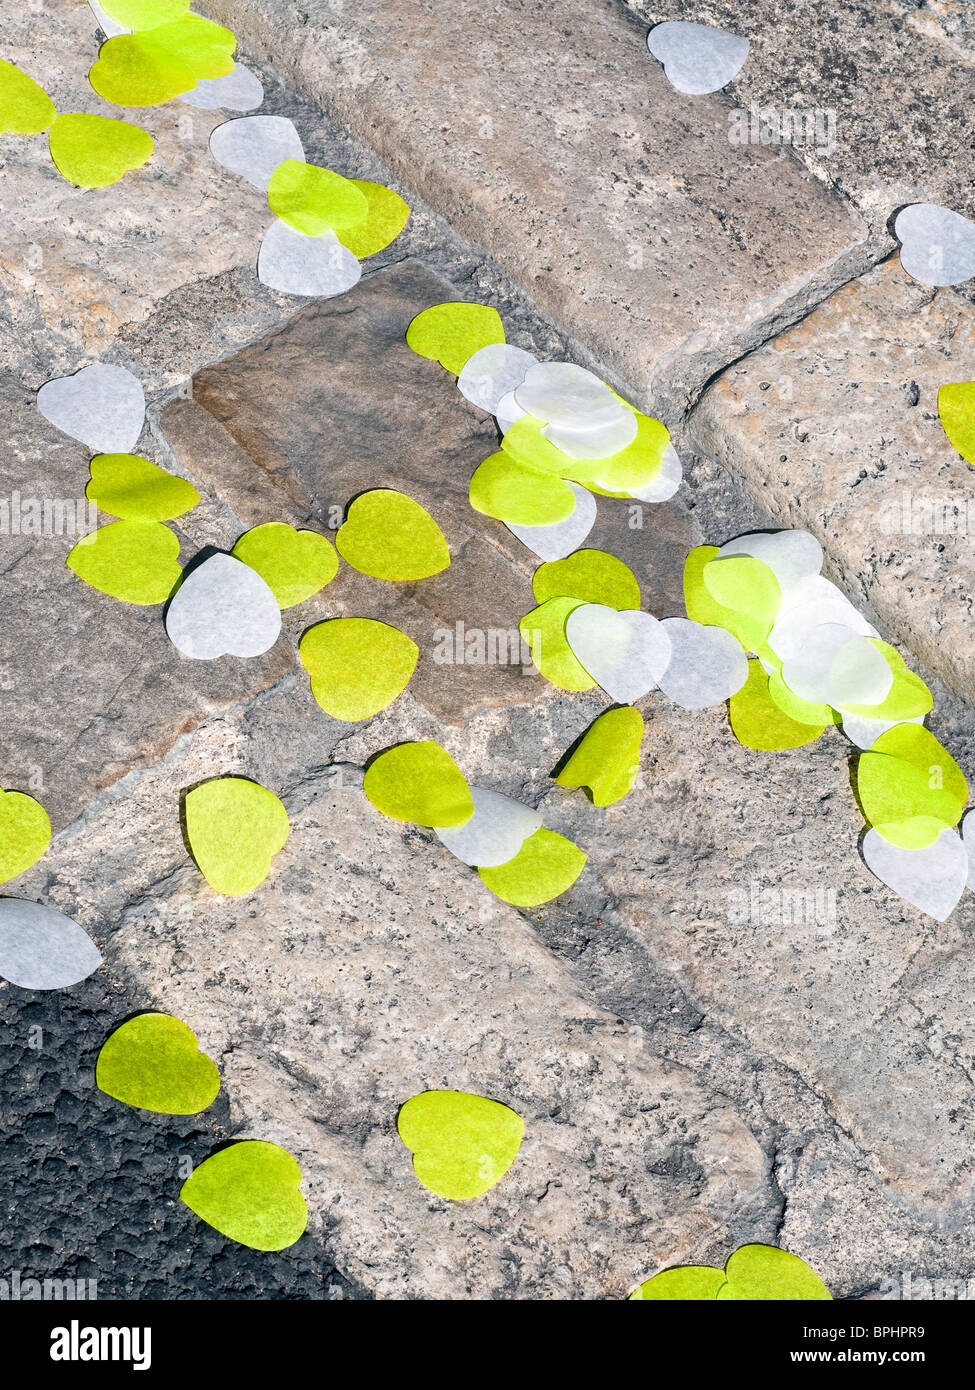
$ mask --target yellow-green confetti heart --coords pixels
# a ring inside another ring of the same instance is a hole
[[[122,520],[114,522],[82,538],[73,548],[65,560],[68,567],[90,586],[108,595],[136,605],[151,605],[167,601],[182,575],[178,559],[180,544],[174,533],[162,524]]]
[[[488,345],[505,342],[505,333],[500,315],[493,307],[461,302],[450,302],[433,306],[423,311],[412,320],[406,334],[407,345],[418,355],[438,362],[451,373],[459,376],[468,359],[476,352]]]
[[[375,255],[391,244],[402,232],[410,216],[410,207],[397,193],[388,187],[372,181],[355,179],[351,181],[367,200],[367,211],[364,220],[353,226],[336,231],[337,236],[344,246],[360,259]]]
[[[285,845],[291,827],[285,807],[269,789],[247,779],[230,776],[215,778],[186,792],[184,807],[187,839],[195,861],[212,888],[224,895],[242,895],[254,891],[269,874],[273,858]]]
[[[665,1270],[644,1283],[629,1296],[631,1301],[831,1301],[831,1295],[820,1277],[800,1258],[776,1247],[754,1244],[741,1247],[728,1258],[724,1271],[704,1266],[684,1266]]]
[[[768,676],[768,695],[774,706],[789,719],[800,725],[827,727],[840,724],[840,717],[828,704],[809,701],[797,695],[785,683],[778,669]]]
[[[850,705],[845,707],[845,712],[864,717],[889,721],[902,721],[926,714],[933,708],[933,696],[923,680],[908,668],[902,656],[895,648],[879,639],[869,639],[885,658],[891,670],[893,681],[891,688],[883,702],[875,706]]]
[[[144,46],[160,57],[173,63],[185,65],[197,79],[211,79],[230,74],[234,68],[235,35],[228,29],[201,16],[190,13],[173,22],[156,27],[141,36]]]
[[[439,526],[423,507],[405,494],[391,489],[377,489],[358,496],[349,506],[345,521],[336,536],[336,547],[340,555],[356,570],[372,577],[393,581],[413,581],[429,577],[446,569],[450,564],[450,552]]]
[[[47,130],[56,117],[56,108],[44,89],[26,73],[11,63],[0,59],[0,132],[15,134],[36,134]]]
[[[150,461],[134,454],[99,454],[91,460],[90,480],[86,487],[86,497],[95,503],[100,510],[124,520],[147,522],[161,522],[178,517],[199,504],[200,495],[189,482],[169,473]]]
[[[44,855],[50,845],[52,832],[49,818],[43,806],[27,793],[0,790],[0,883],[5,883],[26,871]]]
[[[599,464],[594,476],[598,478],[602,489],[627,495],[635,488],[646,487],[655,480],[661,469],[663,457],[670,440],[669,430],[658,420],[634,411],[637,422],[637,436],[626,448],[607,458],[585,462],[587,468],[592,464]]]
[[[195,1168],[180,1190],[180,1199],[199,1217],[222,1234],[240,1244],[262,1251],[279,1251],[293,1245],[305,1231],[307,1224],[307,1207],[300,1190],[301,1170],[296,1160],[284,1148],[265,1141],[245,1140],[218,1151]]]
[[[101,7],[107,16],[113,19],[119,24],[135,31],[143,31],[174,22],[186,14],[190,7],[191,0],[101,0]]]
[[[465,824],[473,814],[473,802],[467,782],[456,763],[442,746],[432,741],[402,743],[387,750],[374,759],[365,772],[363,783],[364,793],[373,806],[383,814],[392,818],[432,827],[453,827]]]
[[[332,581],[338,570],[338,559],[331,543],[324,535],[308,530],[297,530],[287,523],[273,522],[256,527],[239,538],[231,553],[262,576],[283,610],[308,599]]]
[[[630,568],[611,554],[595,549],[582,549],[562,559],[542,564],[533,575],[533,590],[539,605],[552,598],[567,597],[586,603],[600,604],[620,610],[640,608],[641,600],[639,584]]]
[[[587,861],[587,855],[572,842],[555,832],[542,828],[525,840],[519,853],[509,863],[493,868],[479,868],[478,873],[485,885],[502,900],[518,907],[537,906],[552,900],[571,887],[581,873]]]
[[[163,1013],[144,1013],[125,1022],[107,1039],[98,1056],[96,1067],[96,1085],[106,1094],[128,1105],[160,1114],[187,1115],[199,1113],[208,1108],[220,1091],[220,1077],[214,1062],[199,1050],[196,1037],[191,1028],[176,1017]]]
[[[716,562],[719,547],[703,545],[690,550],[685,560],[683,583],[687,617],[705,626],[718,626],[731,633],[748,652],[762,650],[781,601],[781,593],[773,572],[762,562],[746,556],[727,557]],[[718,593],[744,605],[739,609],[718,599]],[[704,578],[707,570],[710,582]]]
[[[103,99],[117,105],[129,107],[147,107],[163,104],[194,89],[197,84],[196,76],[187,64],[148,43],[146,35],[131,34],[112,37],[101,46],[98,58],[89,71],[89,80],[92,87]]]
[[[724,1270],[704,1266],[683,1266],[665,1270],[643,1283],[629,1295],[629,1301],[714,1301],[720,1287],[726,1282]]]
[[[483,514],[518,525],[537,526],[557,523],[569,517],[575,508],[575,496],[570,486],[560,478],[550,473],[523,465],[502,450],[488,457],[475,471],[470,481],[469,498],[472,507]]]
[[[397,1121],[398,1133],[405,1146],[412,1152],[414,1172],[424,1187],[443,1198],[456,1201],[473,1199],[486,1193],[505,1175],[517,1155],[524,1133],[524,1122],[517,1113],[502,1103],[465,1092],[442,1090],[425,1091],[407,1101],[400,1110]]]
[[[281,219],[298,231],[310,236],[317,236],[329,230],[337,231],[355,227],[366,219],[369,205],[365,195],[355,182],[328,169],[292,159],[286,159],[275,168],[269,181],[267,193],[270,209]]]
[[[938,395],[938,412],[945,434],[956,451],[969,463],[975,465],[975,382],[947,383],[940,388]]]
[[[737,739],[743,746],[760,751],[784,750],[799,747],[815,741],[825,732],[826,723],[814,724],[800,722],[791,717],[774,702],[769,693],[770,679],[756,658],[749,660],[748,678],[745,684],[729,701],[729,716],[732,729]]]
[[[390,625],[367,618],[337,618],[316,624],[305,633],[300,642],[300,658],[310,677],[312,694],[323,710],[333,718],[350,722],[369,718],[384,709],[407,688],[417,663],[420,649],[409,637]]]
[[[154,146],[152,138],[147,132],[128,122],[106,117],[76,113],[64,113],[57,116],[49,132],[49,149],[54,164],[65,179],[79,187],[98,188],[115,184],[128,172],[144,165],[152,155]]]
[[[580,599],[562,597],[550,599],[523,617],[519,624],[520,633],[529,646],[533,664],[544,679],[558,688],[570,692],[581,692],[595,688],[596,683],[573,653],[566,637],[566,623],[571,613],[583,603]]]
[[[856,775],[857,791],[865,817],[882,837],[903,848],[918,849],[932,844],[943,830],[957,824],[968,801],[967,782],[959,766],[930,731],[917,724],[900,724],[882,734],[858,760]]]
[[[561,786],[572,788],[589,787],[594,806],[602,807],[613,804],[627,795],[635,782],[639,769],[640,749],[644,731],[644,722],[640,712],[630,706],[610,710],[599,716],[586,732],[554,780]]]
[[[524,466],[579,481],[586,481],[595,476],[596,461],[574,460],[541,434],[546,424],[538,419],[525,414],[513,423],[502,437],[501,444],[502,451]]]

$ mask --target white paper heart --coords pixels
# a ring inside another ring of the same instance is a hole
[[[741,69],[748,55],[749,43],[747,39],[716,27],[685,21],[666,21],[655,26],[648,34],[647,42],[650,53],[664,64],[665,74],[673,87],[686,94],[701,95],[717,91],[729,83]]]
[[[748,679],[748,662],[740,643],[729,633],[717,627],[702,625],[688,619],[672,618],[663,621],[661,625],[670,640],[672,653],[670,662],[658,682],[660,688],[673,702],[686,709],[707,708],[721,703],[739,691]]]
[[[544,427],[542,433],[549,441],[571,457],[579,460],[606,458],[628,447],[637,436],[637,420],[633,412],[620,405],[612,418],[603,418],[597,426],[583,428],[565,424],[552,424]]]
[[[222,166],[266,192],[271,175],[281,162],[289,159],[304,162],[305,158],[303,146],[295,126],[288,118],[273,116],[250,116],[231,120],[216,127],[210,136],[209,147],[212,155]]]
[[[505,343],[489,344],[472,355],[465,364],[458,378],[457,384],[461,394],[474,405],[495,416],[501,400],[522,383],[529,368],[538,361],[532,353]]]
[[[628,494],[635,499],[652,504],[657,504],[669,500],[679,489],[682,479],[682,466],[678,455],[672,444],[668,444],[663,453],[660,470],[652,482],[641,488],[632,488]],[[604,481],[596,480],[598,486],[605,487]],[[606,491],[615,491],[614,487],[608,487]]]
[[[943,830],[933,844],[921,849],[904,849],[889,842],[874,829],[869,829],[862,843],[862,855],[867,866],[878,879],[914,906],[939,921],[945,921],[959,901],[968,881],[969,861],[962,839],[954,830]]]
[[[650,614],[639,610],[616,610],[600,604],[584,604],[570,613],[565,630],[566,638],[573,653],[586,671],[614,701],[623,704],[633,703],[656,686],[671,657],[670,642],[662,624]]]
[[[857,637],[856,631],[843,624],[826,622],[810,628],[792,655],[784,659],[781,671],[782,679],[791,691],[802,699],[818,703],[830,703],[831,686],[830,677],[833,663],[839,653]]]
[[[80,982],[96,970],[102,962],[101,955],[85,931],[71,919],[53,908],[17,898],[0,898],[0,977],[24,989],[45,990],[65,988]]]
[[[838,651],[833,660],[829,673],[829,704],[838,710],[850,706],[878,706],[887,698],[893,683],[893,674],[887,661],[871,640],[865,637],[855,637]]]
[[[342,244],[334,231],[329,230],[317,236],[309,236],[294,229],[281,220],[276,220],[265,235],[259,252],[258,272],[259,280],[270,288],[283,293],[302,296],[331,297],[341,294],[352,288],[361,279],[361,265],[357,257]]]
[[[250,111],[259,108],[264,100],[264,88],[259,78],[241,63],[236,63],[231,73],[217,78],[199,80],[196,88],[180,97],[181,101],[198,109],[215,110]]]
[[[542,818],[538,812],[520,802],[491,790],[471,787],[474,814],[463,826],[447,828],[435,827],[435,832],[446,848],[464,863],[474,867],[496,867],[507,863],[517,855],[526,839],[542,827]]]
[[[900,259],[903,269],[913,278],[924,284],[932,286],[948,286],[960,284],[975,276],[975,223],[955,212],[935,204],[921,203],[904,208],[895,219],[894,231],[901,243]]]
[[[507,393],[499,400],[495,414],[499,430],[502,437],[515,422],[525,416],[527,412],[518,405],[513,390]]]
[[[870,749],[879,737],[890,729],[901,723],[923,724],[925,716],[921,715],[904,720],[885,721],[848,714],[842,714],[842,731],[854,745],[865,751]]]
[[[852,635],[878,637],[877,631],[857,610],[841,591],[822,575],[814,575],[801,581],[784,593],[781,607],[767,641],[770,648],[783,661],[799,653],[812,630],[820,625],[835,624],[849,628]]]
[[[546,562],[564,558],[580,547],[594,525],[597,514],[597,506],[593,494],[579,484],[569,482],[576,500],[575,509],[569,517],[560,522],[542,526],[523,526],[507,523],[508,529],[539,558]]]
[[[145,417],[145,397],[141,384],[131,372],[119,366],[97,363],[80,370],[73,375],[48,381],[38,391],[37,406],[41,414],[61,431],[99,453],[130,453],[142,433]]]
[[[523,381],[515,390],[515,399],[519,407],[545,423],[587,429],[616,420],[622,408],[607,386],[591,372],[575,364],[563,362],[536,363],[529,369]]]
[[[185,657],[209,660],[225,655],[247,658],[261,655],[274,645],[282,629],[280,608],[270,588],[256,571],[230,555],[217,552],[189,573],[171,600],[166,615],[166,630],[172,642]]]
[[[803,580],[819,575],[823,561],[822,546],[809,531],[795,529],[771,533],[749,533],[726,543],[720,547],[716,559],[736,555],[748,555],[765,563],[773,572],[784,595]]]

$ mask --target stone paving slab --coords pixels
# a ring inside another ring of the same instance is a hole
[[[975,583],[975,513],[971,509],[973,471],[948,442],[938,418],[937,393],[942,383],[970,379],[975,361],[975,309],[953,290],[934,291],[908,279],[896,258],[833,295],[801,323],[729,368],[707,393],[689,421],[696,446],[736,473],[762,501],[775,526],[806,525],[821,538],[833,576],[856,603],[866,605],[883,633],[912,652],[967,700],[975,689],[975,650],[971,638],[971,598]]]
[[[655,394],[675,409],[718,368],[872,261],[861,218],[794,161],[762,146],[733,146],[728,139],[728,100],[722,96],[689,102],[671,88],[647,53],[642,27],[616,0],[560,0],[557,13],[530,0],[504,0],[476,12],[427,0],[372,0],[338,8],[326,0],[212,0],[211,11],[382,157],[398,177],[483,248],[579,343],[581,351],[648,402]]]

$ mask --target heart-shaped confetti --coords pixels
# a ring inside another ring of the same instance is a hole
[[[349,505],[345,521],[336,536],[336,549],[353,569],[372,577],[393,581],[413,581],[429,577],[450,567],[450,554],[445,538],[434,520],[422,506],[401,492],[389,489],[377,489],[360,495]]]
[[[231,73],[216,78],[200,80],[193,90],[181,95],[181,101],[198,109],[213,110],[248,111],[256,109],[264,102],[264,88],[259,78],[242,64],[236,62]]]
[[[419,657],[419,649],[415,642],[394,627],[376,620],[363,618],[337,618],[316,624],[305,633],[300,642],[300,659],[309,674],[312,694],[323,710],[333,718],[351,722],[370,718],[390,704],[405,690],[411,679]]]
[[[832,1296],[819,1276],[800,1258],[776,1247],[753,1244],[741,1247],[730,1256],[724,1270],[703,1266],[683,1266],[665,1270],[639,1286],[630,1296],[631,1301],[830,1301]]]
[[[370,257],[385,249],[400,235],[409,219],[411,210],[405,200],[389,187],[372,181],[351,180],[366,199],[367,209],[365,219],[351,227],[337,231],[341,243],[355,256],[360,259]]]
[[[517,1155],[524,1133],[524,1122],[517,1113],[499,1102],[465,1092],[436,1090],[421,1093],[405,1103],[399,1112],[397,1126],[400,1138],[413,1155],[414,1173],[427,1189],[448,1200],[469,1200],[485,1194],[507,1173]]]
[[[525,526],[506,521],[507,528],[543,562],[549,562],[567,557],[582,544],[595,524],[597,513],[595,500],[590,492],[579,484],[567,483],[575,499],[573,512],[563,520],[546,525]]]
[[[41,133],[50,127],[56,116],[56,108],[47,93],[26,73],[9,62],[0,59],[0,133],[25,134]]]
[[[0,791],[0,883],[5,883],[25,872],[45,854],[50,844],[52,833],[50,820],[42,804],[28,794],[13,790]]]
[[[465,825],[475,812],[472,796],[465,778],[453,758],[435,741],[420,741],[400,744],[380,754],[367,767],[363,781],[363,791],[373,806],[387,817],[432,827],[449,828]]]
[[[727,700],[741,689],[748,677],[748,662],[740,643],[729,633],[717,627],[703,626],[685,619],[671,618],[660,623],[671,643],[671,659],[657,683],[664,694],[682,708],[691,709],[707,708]]]
[[[273,223],[263,238],[258,259],[258,275],[261,282],[279,293],[327,298],[342,294],[352,288],[361,279],[361,267],[357,258],[343,245],[335,231],[328,230],[316,236],[309,236],[278,220]]]
[[[103,527],[82,538],[67,555],[65,564],[84,582],[103,593],[134,605],[147,606],[165,602],[173,592],[182,572],[178,560],[180,546],[177,536],[163,524],[120,520]]]
[[[368,210],[367,200],[355,183],[331,170],[299,160],[285,159],[273,172],[268,184],[268,203],[275,215],[294,229],[314,238],[327,230],[338,231],[354,227],[365,220]]]
[[[929,202],[909,206],[900,212],[894,222],[894,232],[901,243],[900,259],[902,267],[913,279],[930,286],[948,286],[961,284],[975,276],[975,223],[951,210]]]
[[[621,610],[640,608],[641,596],[638,581],[627,565],[609,553],[594,549],[578,550],[564,559],[540,565],[533,577],[533,591],[539,604],[556,597],[570,597],[589,604],[603,605]]]
[[[457,385],[462,395],[474,405],[492,415],[496,414],[500,401],[522,383],[529,368],[538,362],[530,352],[505,343],[492,343],[469,356],[458,377]]]
[[[495,309],[488,306],[459,302],[451,302],[432,306],[418,314],[410,323],[406,336],[407,345],[418,355],[438,362],[448,371],[459,376],[469,359],[486,346],[505,342],[505,334],[500,316]]]
[[[639,772],[641,744],[644,732],[644,721],[639,712],[631,707],[608,710],[597,718],[584,735],[554,779],[559,786],[575,788],[588,787],[594,806],[603,807],[612,804],[626,796],[632,788]]]
[[[277,167],[286,160],[304,160],[304,150],[296,128],[291,120],[285,117],[261,115],[236,118],[215,127],[209,139],[210,152],[216,161],[231,172],[245,179],[259,189],[266,192],[271,177]]]
[[[745,63],[749,49],[748,39],[719,28],[688,21],[666,21],[655,26],[648,34],[647,42],[650,53],[664,65],[664,72],[671,85],[685,94],[701,95],[719,91],[735,78]]]
[[[575,883],[587,862],[587,855],[569,839],[543,827],[525,840],[517,855],[504,865],[478,868],[478,876],[497,897],[514,906],[521,907],[539,906],[561,895]]]
[[[274,856],[285,846],[290,830],[289,818],[283,804],[270,790],[248,779],[230,776],[216,778],[198,785],[186,793],[184,803],[186,834],[193,857],[210,886],[221,894],[237,896],[253,892],[268,876]]]
[[[639,610],[618,610],[599,604],[584,604],[569,614],[566,625],[566,635],[570,648],[582,666],[614,701],[624,704],[633,703],[655,688],[671,660],[671,645],[663,624],[650,614]]]
[[[280,1251],[294,1244],[305,1231],[307,1224],[307,1206],[300,1190],[302,1175],[298,1163],[284,1148],[265,1141],[245,1140],[218,1151],[195,1168],[181,1188],[180,1198],[196,1215],[223,1235],[240,1244],[262,1251]]]
[[[56,168],[67,181],[81,188],[101,188],[115,184],[127,173],[144,165],[152,155],[154,147],[153,138],[145,131],[132,123],[107,117],[77,113],[62,113],[54,120],[49,133],[49,150]],[[136,439],[126,443],[100,441],[90,447],[106,450],[130,448]]]
[[[145,422],[145,396],[139,380],[126,369],[114,365],[97,363],[84,368],[72,375],[47,381],[38,391],[37,406],[41,414],[58,429],[100,454],[128,453],[139,439]]]
[[[13,898],[0,898],[0,977],[23,989],[48,990],[67,988],[85,979],[100,966],[102,958],[94,944],[81,927],[71,919],[52,908],[36,903]]]
[[[324,535],[308,530],[297,530],[287,523],[271,522],[259,526],[244,534],[235,544],[232,554],[259,574],[271,590],[280,607],[286,609],[306,600],[331,582],[338,570],[338,559],[331,543]]]
[[[86,497],[94,502],[99,509],[119,519],[146,522],[162,522],[181,516],[199,503],[200,495],[189,482],[167,472],[148,460],[128,453],[105,453],[91,459],[90,480],[86,488]]]
[[[106,1094],[130,1106],[161,1114],[186,1115],[200,1113],[211,1105],[220,1089],[220,1075],[213,1061],[199,1050],[195,1034],[184,1022],[166,1013],[144,1013],[123,1023],[105,1042],[96,1062],[96,1085]]]
[[[273,592],[256,571],[231,555],[215,553],[186,575],[169,605],[166,616],[166,630],[171,640],[183,656],[209,661],[225,655],[248,658],[260,656],[274,645],[281,631],[281,611]]]
[[[542,823],[540,813],[522,803],[489,789],[471,787],[470,792],[474,809],[472,817],[461,827],[434,827],[438,837],[448,850],[464,863],[474,867],[494,867],[507,863],[517,855],[526,839],[538,830]]]
[[[878,879],[915,907],[938,921],[945,921],[957,905],[968,882],[969,860],[961,837],[952,829],[944,829],[934,842],[922,848],[914,849],[902,848],[886,839],[875,829],[870,829],[863,839],[861,850],[865,864]]]
[[[943,384],[938,391],[938,405],[939,417],[946,436],[957,452],[969,463],[975,465],[975,381]]]

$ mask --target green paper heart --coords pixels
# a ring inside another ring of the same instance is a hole
[[[478,868],[478,874],[487,887],[505,902],[518,907],[537,906],[550,901],[564,892],[577,880],[587,861],[587,855],[572,842],[555,832],[541,828],[524,841],[518,854],[504,865],[491,868]]]
[[[577,460],[566,454],[543,435],[545,422],[525,414],[512,424],[502,437],[500,449],[523,466],[582,482],[587,482],[596,477],[601,460]]]
[[[640,608],[641,596],[638,581],[628,566],[611,554],[595,549],[582,549],[562,559],[542,564],[535,572],[532,583],[536,600],[540,605],[553,598],[571,598],[584,603],[600,604],[619,610]]]
[[[582,600],[562,597],[550,599],[520,619],[519,630],[524,640],[528,643],[533,664],[544,679],[558,688],[570,692],[581,692],[595,688],[596,683],[571,651],[566,635],[566,621],[574,610],[582,605]]]
[[[334,718],[350,722],[369,718],[385,708],[404,691],[411,680],[420,652],[415,642],[394,627],[376,620],[361,618],[338,618],[316,624],[305,633],[300,642],[300,658],[310,677],[312,694],[325,712]]]
[[[405,1103],[399,1112],[397,1126],[400,1139],[413,1154],[413,1165],[416,1176],[427,1189],[448,1200],[469,1200],[483,1195],[505,1175],[517,1155],[524,1133],[524,1122],[518,1114],[502,1103],[468,1093],[448,1090],[434,1090],[421,1093]]]
[[[280,1251],[294,1244],[305,1231],[307,1224],[307,1206],[300,1190],[301,1170],[293,1156],[278,1145],[264,1141],[246,1140],[219,1151],[196,1167],[181,1189],[180,1198],[196,1215],[222,1234],[240,1244],[262,1251]]]
[[[169,473],[155,464],[135,454],[99,454],[91,460],[90,480],[86,487],[86,496],[101,510],[120,519],[144,522],[163,522],[184,514],[199,503],[200,495],[189,482]]]
[[[373,806],[387,817],[431,827],[453,827],[465,824],[473,814],[473,802],[467,782],[453,758],[435,741],[405,743],[386,750],[369,765],[363,778],[363,791]]]
[[[131,521],[116,521],[82,538],[73,548],[65,560],[68,567],[90,586],[111,596],[136,605],[151,605],[167,601],[182,574],[178,559],[180,544],[174,533],[162,524]]]
[[[359,259],[371,257],[389,246],[402,232],[410,216],[410,206],[392,189],[375,182],[357,179],[352,181],[367,201],[367,211],[364,220],[354,226],[337,231],[338,240]]]
[[[174,22],[186,14],[190,7],[191,0],[101,0],[101,7],[107,16],[113,19],[119,24],[134,31],[143,31]]]
[[[900,724],[882,734],[867,752],[860,755],[856,771],[857,790],[865,817],[881,836],[902,848],[917,849],[931,845],[943,830],[958,824],[968,800],[967,782],[959,766],[933,734],[921,725]]]
[[[152,155],[154,147],[152,137],[142,129],[128,122],[106,117],[76,113],[65,113],[57,116],[49,132],[49,148],[52,159],[61,175],[69,182],[84,188],[99,188],[116,184],[126,173],[144,165]]]
[[[587,472],[593,464],[599,465],[595,475],[599,481],[599,491],[607,491],[616,495],[628,495],[635,489],[646,487],[655,480],[660,471],[665,451],[670,441],[669,430],[658,420],[633,411],[637,421],[637,436],[625,449],[603,459],[582,461]]]
[[[345,522],[336,535],[336,549],[353,569],[373,577],[393,581],[413,581],[429,577],[446,569],[450,564],[450,552],[440,528],[424,508],[405,494],[391,489],[377,489],[358,496],[349,506]]]
[[[56,117],[56,108],[44,89],[26,73],[8,61],[0,60],[0,132],[15,134],[36,134],[47,130]]]
[[[537,526],[553,524],[568,518],[575,509],[575,496],[569,484],[553,474],[521,464],[504,451],[498,451],[483,461],[472,476],[469,489],[470,506],[481,513],[516,525]]]
[[[50,820],[43,806],[31,796],[18,791],[0,791],[0,883],[5,883],[26,871],[42,857],[50,845],[52,833]]]
[[[199,1113],[208,1108],[220,1090],[220,1075],[213,1061],[199,1050],[196,1036],[188,1025],[166,1013],[144,1013],[122,1024],[105,1042],[96,1062],[96,1084],[103,1092],[127,1105],[161,1114],[188,1115]]]
[[[420,356],[439,362],[447,371],[459,376],[468,359],[476,352],[488,345],[505,342],[505,334],[500,314],[490,306],[460,302],[450,302],[433,306],[421,312],[410,323],[406,336],[407,345]]]
[[[608,710],[595,720],[554,779],[558,785],[571,788],[588,787],[594,805],[602,807],[615,803],[627,795],[634,783],[639,772],[640,752],[645,723],[639,711],[631,707]]]
[[[296,230],[310,236],[318,236],[329,230],[336,231],[350,229],[365,221],[369,207],[368,200],[356,183],[330,170],[298,160],[286,159],[277,166],[270,177],[267,193],[269,207],[274,214]]]
[[[726,1282],[724,1270],[704,1266],[682,1266],[665,1270],[643,1283],[629,1295],[629,1301],[715,1301],[719,1288]]]
[[[723,1271],[704,1266],[681,1266],[663,1271],[641,1285],[629,1296],[631,1301],[831,1301],[831,1295],[820,1277],[800,1258],[776,1247],[754,1244],[741,1247],[730,1256]]]
[[[889,644],[878,639],[869,639],[885,658],[891,670],[893,681],[891,688],[883,702],[874,706],[851,705],[844,707],[845,712],[864,717],[890,721],[905,721],[929,713],[933,706],[933,696],[923,680],[908,668],[899,652]]]
[[[749,557],[728,557],[716,562],[719,547],[703,545],[690,550],[685,560],[683,582],[687,618],[706,626],[718,626],[735,636],[746,651],[764,652],[766,638],[773,624],[774,616],[769,611],[774,603],[776,613],[781,600],[781,593],[773,572],[762,562]],[[758,593],[757,602],[751,603],[745,598],[748,611],[741,611],[722,602],[716,597],[715,590],[729,598]],[[705,570],[710,573],[711,585],[705,581]],[[731,562],[740,560],[750,562],[743,566]],[[731,566],[722,572],[719,566]]]
[[[260,574],[272,591],[282,610],[291,607],[309,598],[331,582],[338,570],[338,558],[331,543],[324,535],[308,530],[297,530],[287,523],[271,522],[257,527],[241,536],[233,548],[232,554]]]
[[[184,807],[187,838],[195,861],[211,887],[221,894],[236,896],[253,892],[269,874],[273,857],[285,846],[290,828],[288,815],[281,801],[269,789],[247,779],[227,776],[215,778],[186,792]]]
[[[197,84],[196,76],[188,65],[150,43],[148,34],[127,34],[109,38],[101,47],[98,58],[89,71],[89,82],[96,93],[108,102],[125,107],[149,107],[163,104],[194,89]]]
[[[942,426],[949,441],[961,457],[969,463],[975,465],[975,382],[962,382],[942,385],[938,394],[938,410]]]
[[[813,724],[798,722],[776,704],[770,694],[770,679],[757,659],[753,658],[748,663],[748,678],[745,684],[729,701],[729,718],[734,735],[743,746],[760,751],[778,751],[799,747],[816,741],[825,731],[826,723]]]

